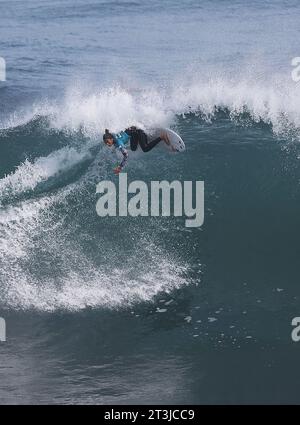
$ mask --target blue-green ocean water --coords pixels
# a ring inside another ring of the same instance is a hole
[[[300,315],[299,262],[300,196],[299,173],[300,86],[291,78],[291,59],[299,54],[299,3],[295,1],[202,1],[188,0],[144,1],[66,0],[58,1],[0,1],[0,56],[6,60],[6,82],[0,82],[0,314],[7,322],[7,341],[0,344],[0,403],[171,403],[299,403],[300,379],[298,364],[300,345],[291,340],[291,319]],[[178,131],[186,143],[187,151],[174,156],[159,148],[131,158],[126,170],[130,180],[205,180],[205,222],[201,228],[187,229],[181,217],[99,218],[96,213],[96,184],[103,179],[117,180],[112,171],[117,159],[100,142],[105,127],[117,132],[132,124],[148,129],[167,125]]]

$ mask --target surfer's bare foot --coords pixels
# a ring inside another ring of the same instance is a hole
[[[160,135],[160,138],[169,146],[171,146],[171,144],[168,136],[166,132],[162,132]]]
[[[174,148],[169,139],[167,132],[162,132],[160,135],[161,139],[169,146],[172,152],[176,152],[178,151]]]

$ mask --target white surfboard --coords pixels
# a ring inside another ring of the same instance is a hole
[[[186,150],[185,144],[181,137],[174,131],[168,128],[159,128],[150,133],[152,134],[148,136],[150,140],[151,140],[157,137],[163,132],[167,133],[168,138],[170,142],[171,146],[169,146],[163,141],[158,145],[164,145],[169,151],[174,152],[182,152]]]

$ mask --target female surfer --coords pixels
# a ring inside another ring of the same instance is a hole
[[[143,152],[148,152],[154,148],[159,142],[163,140],[167,145],[170,145],[170,142],[168,138],[167,133],[161,133],[159,137],[151,141],[148,141],[148,137],[144,131],[133,126],[116,134],[110,132],[106,129],[103,136],[103,140],[106,145],[110,147],[114,146],[115,148],[119,149],[123,156],[121,163],[114,169],[114,174],[119,174],[125,166],[127,162],[128,158],[128,152],[126,146],[129,142],[131,151],[136,151],[139,144]]]

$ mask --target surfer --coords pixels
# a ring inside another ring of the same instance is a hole
[[[120,150],[123,156],[121,163],[114,169],[114,174],[119,174],[125,166],[127,162],[128,158],[128,152],[126,146],[129,142],[131,151],[136,151],[139,144],[143,152],[148,152],[154,148],[157,144],[163,140],[167,145],[171,145],[168,136],[166,132],[162,132],[159,137],[158,137],[153,140],[149,141],[146,133],[142,130],[133,126],[117,134],[111,133],[106,128],[103,138],[104,143],[109,147],[114,147]]]

